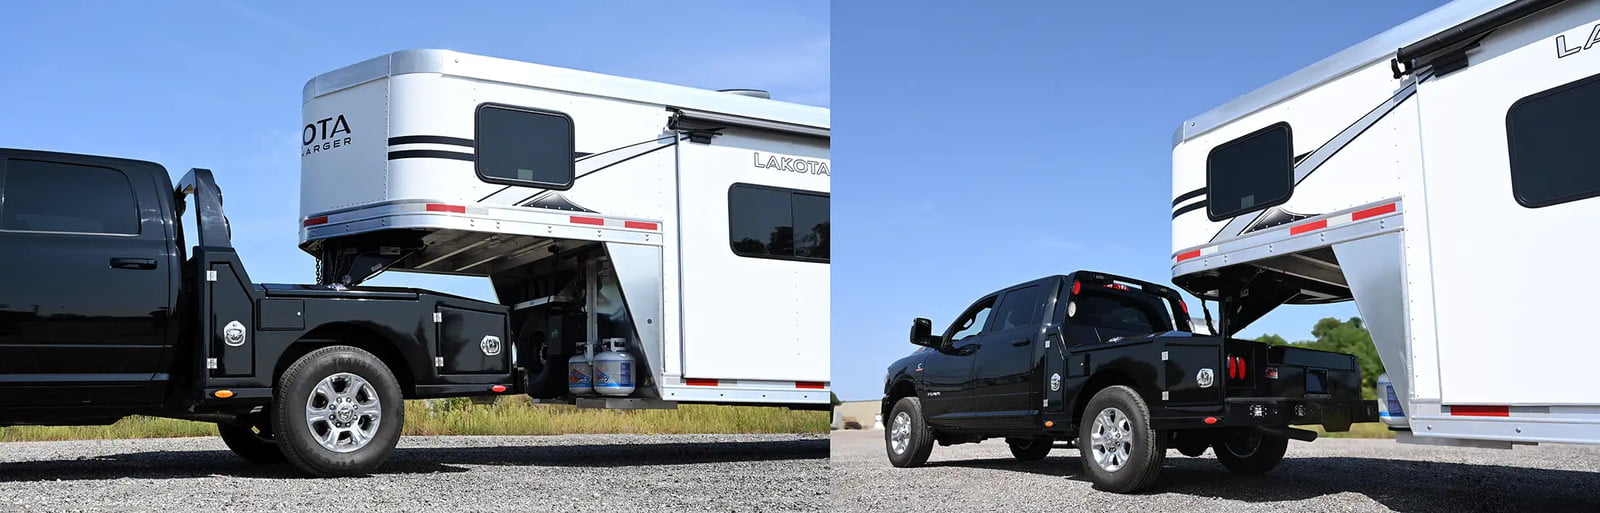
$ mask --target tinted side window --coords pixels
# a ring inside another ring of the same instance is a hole
[[[116,234],[137,234],[139,230],[135,196],[127,176],[116,169],[61,163],[24,160],[8,160],[4,167],[4,183],[0,185],[3,200],[0,204],[0,228],[8,230]]]
[[[829,225],[830,221],[829,196],[815,193],[735,183],[730,189],[729,200],[730,244],[735,254],[742,256],[825,262],[830,258]]]
[[[987,299],[975,309],[970,311],[957,320],[947,331],[951,333],[948,340],[953,345],[965,339],[982,334],[994,305],[994,298]]]
[[[1094,343],[1105,342],[1117,337],[1139,336],[1172,330],[1171,321],[1160,298],[1136,293],[1124,294],[1098,291],[1090,289],[1073,296],[1068,306],[1068,336],[1077,343]]]
[[[476,170],[480,178],[487,182],[561,189],[571,188],[574,177],[574,122],[564,114],[488,104],[478,107],[476,122]]]
[[[1512,104],[1507,115],[1508,152],[1514,199],[1523,206],[1533,208],[1548,206],[1600,195],[1600,173],[1593,168],[1600,157],[1600,145],[1596,145],[1587,134],[1587,130],[1600,116],[1600,76],[1594,76],[1530,96]]]
[[[1289,199],[1293,185],[1293,155],[1291,130],[1287,123],[1278,123],[1213,148],[1207,159],[1208,216],[1215,222],[1282,203]]]
[[[1042,287],[1034,285],[1007,292],[996,310],[996,331],[1029,326],[1038,325],[1042,312]]]

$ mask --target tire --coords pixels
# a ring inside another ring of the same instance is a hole
[[[250,462],[261,464],[274,464],[283,463],[286,459],[273,437],[272,425],[269,423],[218,424],[219,436],[228,448],[237,455]]]
[[[1287,448],[1288,438],[1263,433],[1258,430],[1245,428],[1237,430],[1229,435],[1220,437],[1212,446],[1219,462],[1231,472],[1242,475],[1258,475],[1269,471],[1276,467],[1282,460]]]
[[[278,381],[272,408],[274,438],[289,462],[309,474],[325,477],[364,475],[379,467],[392,453],[403,427],[404,407],[398,383],[389,369],[371,353],[351,346],[331,346],[312,351],[289,366]]]
[[[1149,409],[1141,397],[1131,388],[1124,386],[1112,386],[1101,390],[1090,400],[1079,423],[1080,431],[1078,446],[1084,469],[1096,489],[1118,493],[1128,493],[1146,488],[1158,478],[1166,453],[1165,435],[1150,427]]]
[[[905,468],[922,466],[929,458],[935,439],[932,431],[927,425],[924,419],[919,397],[905,397],[896,402],[890,413],[889,424],[885,430],[885,446],[889,459],[894,466]]]
[[[1021,461],[1037,461],[1045,459],[1053,447],[1053,440],[1046,439],[1016,438],[1007,440],[1011,452],[1015,458]]]

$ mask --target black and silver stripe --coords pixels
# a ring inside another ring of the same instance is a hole
[[[465,152],[434,149],[417,149],[393,150],[393,146],[413,144],[430,144],[461,147],[472,150],[476,147],[473,139],[433,135],[409,135],[390,137],[387,143],[391,148],[387,156],[389,160],[396,160],[414,158],[434,158],[467,161],[475,161],[475,154],[471,151]]]

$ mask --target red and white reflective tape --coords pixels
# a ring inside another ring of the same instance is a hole
[[[725,380],[702,378],[684,378],[684,384],[690,386],[703,386],[707,387],[730,386],[736,386],[740,383],[735,380]],[[828,385],[826,382],[802,381],[796,381],[792,383],[793,388],[800,389],[826,389]],[[785,382],[764,382],[758,382],[763,385],[778,385]]]
[[[576,224],[594,226],[607,226],[605,227],[658,231],[659,227],[659,223],[640,221],[633,221],[585,216],[569,216],[569,223]]]
[[[635,230],[660,231],[660,223],[646,221],[638,221],[588,216],[569,215],[567,220],[570,224]],[[402,208],[407,211],[437,213],[467,214],[485,216],[490,214],[489,208],[473,207],[436,203],[414,204]],[[322,225],[330,222],[330,215],[322,215],[308,218],[303,221],[302,226],[306,228]]]
[[[1398,209],[1398,203],[1388,203],[1382,205],[1293,225],[1289,227],[1288,235],[1295,236],[1313,232],[1331,227],[1395,213]],[[1213,246],[1187,251],[1174,256],[1175,262],[1181,263],[1187,260],[1208,256],[1217,252],[1218,246]]]
[[[1191,259],[1210,255],[1216,253],[1219,248],[1215,246],[1191,250],[1180,254],[1175,257],[1177,262],[1182,262]]]

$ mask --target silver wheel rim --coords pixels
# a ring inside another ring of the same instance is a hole
[[[895,454],[904,454],[909,446],[909,441],[911,430],[911,420],[907,412],[898,412],[893,420],[890,435],[891,447]]]
[[[1134,439],[1131,422],[1127,415],[1117,408],[1106,408],[1097,415],[1091,428],[1090,439],[1091,450],[1097,465],[1109,472],[1119,471],[1129,460]]]
[[[374,388],[363,377],[350,373],[336,373],[321,380],[309,395],[306,406],[306,427],[321,446],[333,452],[346,453],[358,450],[366,446],[374,438],[381,421],[381,402]]]

